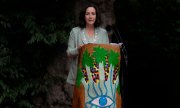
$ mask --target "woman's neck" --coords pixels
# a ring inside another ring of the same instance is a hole
[[[86,35],[89,36],[94,36],[94,26],[92,25],[86,25],[86,29],[85,27],[86,31]]]

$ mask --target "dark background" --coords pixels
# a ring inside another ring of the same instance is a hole
[[[149,1],[138,0],[138,2],[134,2],[126,1],[119,0],[119,2],[116,1],[115,6],[117,22],[118,27],[127,47],[129,61],[128,68],[127,72],[125,76],[125,82],[127,85],[126,89],[127,93],[125,94],[127,98],[125,104],[126,108],[142,108],[163,107],[167,107],[176,108],[180,106],[178,104],[179,100],[179,86],[178,88],[179,80],[177,73],[178,73],[179,45],[178,35],[179,33],[178,29],[179,25],[178,23],[179,19],[178,15],[179,11],[179,4],[177,1],[159,0],[147,0]]]

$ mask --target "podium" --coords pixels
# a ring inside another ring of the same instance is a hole
[[[76,83],[74,87],[74,91],[72,107],[75,108],[122,108],[122,101],[120,89],[121,89],[120,84],[120,76],[119,78],[120,72],[120,67],[121,57],[120,46],[117,44],[111,45],[113,44],[86,44],[79,50],[78,63],[78,67],[76,79]]]

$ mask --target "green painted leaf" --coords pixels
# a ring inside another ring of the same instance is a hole
[[[93,65],[93,59],[88,52],[87,50],[87,48],[83,54],[82,61],[82,66],[85,67],[86,65],[90,67],[94,66]]]
[[[109,63],[113,65],[114,66],[116,66],[118,64],[119,60],[118,60],[120,56],[120,54],[116,52],[115,53],[112,49],[110,52],[109,61]]]
[[[82,68],[78,68],[76,81],[76,85],[79,87],[80,87],[81,81],[81,80],[83,77],[83,73],[81,69]]]
[[[119,94],[121,94],[120,91],[120,83],[119,83],[116,89],[117,90]]]
[[[94,47],[94,51],[92,55],[94,57],[95,57],[96,62],[99,63],[103,61],[104,64],[105,62],[105,56],[109,55],[108,54],[108,51],[103,48],[102,49],[99,45],[98,47]]]

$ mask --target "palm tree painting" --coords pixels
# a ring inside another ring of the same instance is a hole
[[[87,44],[82,47],[81,52],[79,58],[79,62],[76,83],[74,90],[73,107],[76,108],[121,108],[121,99],[119,77],[118,78],[120,71],[120,47],[117,45],[97,44]]]

